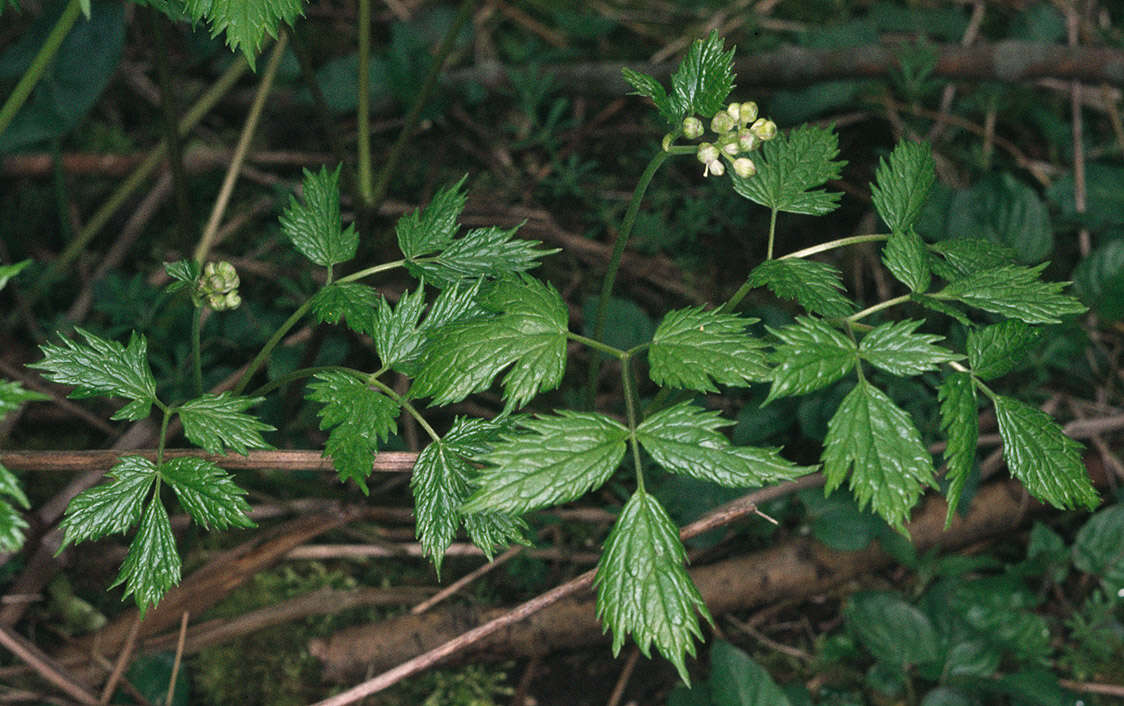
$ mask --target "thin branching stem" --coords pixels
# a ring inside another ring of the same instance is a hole
[[[871,306],[845,318],[847,322],[856,322],[870,315],[897,305],[903,303],[910,301],[910,295],[907,294],[892,298]]]
[[[234,394],[241,394],[253,376],[265,362],[284,336],[299,322],[312,306],[313,298],[309,298],[304,302],[290,316],[274,333],[247,367],[238,382],[233,389]]]
[[[802,259],[812,255],[848,246],[862,243],[882,241],[889,238],[889,234],[866,234],[864,235],[852,236],[825,242],[820,244],[803,249],[781,256],[776,259]]]
[[[409,413],[427,433],[434,442],[439,441],[440,436],[412,404],[386,384],[372,376],[365,376],[368,384],[377,388],[393,400]]]
[[[0,133],[4,132],[10,124],[46,71],[81,12],[79,0],[70,0],[29,66],[0,109]]]
[[[770,219],[767,244],[766,260],[772,260],[773,258],[775,239],[775,233],[778,210],[776,208],[772,208],[770,214]]]
[[[639,445],[636,435],[636,431],[639,424],[637,410],[637,396],[631,370],[631,357],[626,353],[621,360],[621,371],[622,387],[626,405],[626,412],[629,431],[629,437],[635,469],[637,488],[640,492],[644,490],[644,481],[642,461]]]
[[[357,13],[358,30],[357,123],[358,192],[365,206],[370,206],[373,202],[372,174],[369,119],[370,83],[369,74],[371,34],[371,0],[358,0]]]
[[[626,359],[630,353],[591,338],[575,333],[571,331],[567,331],[567,337],[588,347],[622,360]]]
[[[202,395],[203,391],[201,355],[201,323],[203,311],[203,306],[195,306],[193,311],[191,337],[193,378],[195,391],[196,396]]]

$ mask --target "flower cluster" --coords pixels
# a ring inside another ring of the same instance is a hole
[[[226,261],[206,263],[202,274],[197,281],[193,296],[196,306],[201,306],[205,304],[216,311],[231,310],[237,308],[241,302],[241,298],[237,291],[240,282],[239,277],[233,265]]]
[[[714,142],[703,142],[698,145],[696,155],[699,161],[705,165],[704,176],[724,174],[726,169],[723,159],[729,162],[735,173],[742,178],[747,178],[756,174],[756,167],[750,157],[742,156],[759,148],[762,142],[773,139],[777,133],[777,125],[771,120],[758,117],[758,106],[754,101],[740,103],[732,103],[724,110],[719,112],[711,119],[710,130],[719,136]],[[700,119],[694,116],[683,119],[683,135],[689,139],[697,139],[703,136],[704,126]]]

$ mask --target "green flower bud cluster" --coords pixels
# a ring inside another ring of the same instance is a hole
[[[196,306],[206,305],[216,311],[232,310],[238,307],[242,302],[237,290],[240,283],[239,277],[233,265],[226,261],[206,263],[202,274],[197,281],[193,296],[193,300]]]
[[[745,155],[758,149],[762,142],[773,139],[777,133],[777,126],[772,120],[758,117],[758,106],[754,101],[740,103],[732,103],[724,110],[717,113],[710,121],[710,130],[718,135],[714,142],[703,142],[699,144],[696,154],[698,160],[704,164],[704,177],[711,175],[722,176],[727,170],[723,160],[729,163],[736,174],[744,179],[756,174],[756,167],[751,159]],[[699,139],[704,133],[702,120],[692,116],[684,119],[682,125],[682,134],[689,139]]]

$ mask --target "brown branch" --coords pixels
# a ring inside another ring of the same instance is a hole
[[[26,663],[43,678],[80,703],[96,705],[98,700],[89,687],[62,670],[58,664],[27,639],[8,628],[0,626],[0,643],[18,658]]]
[[[125,455],[141,456],[154,461],[155,449],[141,449],[124,451],[102,450],[64,451],[0,451],[0,464],[12,470],[37,471],[77,471],[106,470],[116,463],[118,458]],[[252,450],[245,456],[234,454],[222,456],[191,449],[170,449],[165,451],[165,459],[188,456],[206,459],[228,470],[268,469],[285,471],[332,470],[332,463],[318,450]],[[381,452],[375,456],[373,471],[378,472],[409,472],[412,468],[418,454],[407,452]]]

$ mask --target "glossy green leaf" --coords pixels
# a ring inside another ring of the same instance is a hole
[[[734,423],[723,418],[715,411],[706,411],[688,402],[682,402],[653,415],[640,424],[636,431],[637,440],[658,464],[670,472],[685,475],[731,487],[751,487],[794,478],[816,469],[798,466],[780,456],[777,449],[768,448],[736,447],[718,430]]]
[[[764,343],[748,335],[744,329],[757,320],[695,307],[670,311],[656,329],[648,352],[651,379],[659,385],[677,388],[686,388],[704,392],[716,392],[715,382],[725,385],[743,387],[752,382],[768,380],[770,372],[762,348]]]
[[[1018,261],[1024,264],[1037,263],[1049,256],[1054,246],[1053,228],[1046,203],[1039,196],[1035,189],[1006,172],[993,172],[969,189],[957,190],[950,201],[944,224],[945,233],[950,236],[983,238],[1012,248]]]
[[[0,551],[7,552],[18,552],[22,547],[25,540],[25,531],[29,525],[17,509],[4,500],[0,500]]]
[[[830,264],[809,260],[790,258],[767,260],[756,266],[749,276],[748,283],[754,287],[765,286],[777,296],[786,299],[794,299],[807,311],[828,318],[841,318],[853,313],[856,308],[855,304],[845,296],[840,271]]]
[[[910,293],[910,301],[920,305],[932,311],[943,314],[952,318],[967,327],[974,325],[974,322],[956,305],[937,299],[925,294]]]
[[[302,12],[302,0],[185,0],[185,7],[193,22],[205,18],[210,27],[211,36],[215,37],[225,32],[227,45],[234,51],[241,51],[251,68],[255,68],[257,54],[262,48],[266,35],[276,38],[281,22],[291,25]]]
[[[769,672],[743,651],[723,640],[714,640],[709,652],[711,670],[709,681],[713,706],[792,706],[785,693],[772,678]]]
[[[996,415],[1003,444],[1003,455],[1010,472],[1023,483],[1032,496],[1060,508],[1069,509],[1079,506],[1094,508],[1100,502],[1097,493],[1093,487],[1081,457],[1082,445],[1064,434],[1060,426],[1046,413],[1010,397],[996,395],[994,399]]]
[[[113,586],[125,584],[125,598],[132,594],[143,619],[149,605],[156,606],[168,590],[179,583],[181,575],[181,561],[176,548],[169,517],[166,510],[158,497],[153,497],[148,503],[135,536]]]
[[[372,334],[376,351],[383,366],[395,368],[400,364],[416,359],[425,341],[423,332],[419,329],[419,321],[426,304],[423,287],[419,287],[412,293],[405,291],[396,305],[392,307],[385,299],[380,297],[375,312],[375,325]]]
[[[861,509],[869,505],[892,526],[901,531],[926,486],[934,486],[932,462],[913,420],[884,393],[865,380],[861,380],[844,399],[829,423],[822,459],[827,492],[840,486],[850,471],[849,486]]]
[[[641,652],[648,657],[653,643],[663,656],[675,665],[682,680],[689,683],[684,654],[695,655],[694,639],[702,639],[697,614],[714,624],[703,600],[685,568],[686,553],[679,538],[677,528],[655,498],[641,490],[636,490],[622,510],[605,543],[594,582],[597,593],[597,614],[605,629],[613,632],[613,655],[618,654],[627,636],[631,634]]]
[[[930,144],[923,142],[900,141],[887,159],[880,158],[872,190],[872,199],[879,214],[893,233],[911,231],[935,181],[935,165]]]
[[[396,234],[399,247],[405,257],[409,260],[443,250],[452,242],[459,228],[457,220],[466,203],[466,196],[462,189],[467,178],[466,174],[456,184],[439,189],[426,207],[413,210],[400,218],[396,225]]]
[[[542,257],[558,252],[558,249],[538,249],[542,241],[514,238],[519,226],[508,229],[493,227],[471,229],[462,236],[451,241],[436,255],[408,260],[405,267],[415,276],[440,289],[483,277],[495,278],[524,272],[539,266]]]
[[[1073,564],[1080,571],[1100,577],[1110,592],[1115,593],[1124,588],[1124,554],[1121,550],[1124,545],[1124,505],[1117,504],[1099,511],[1083,525],[1077,534],[1072,549]]]
[[[155,464],[142,456],[122,456],[106,475],[112,480],[81,492],[70,501],[59,527],[66,533],[60,550],[70,544],[98,538],[115,533],[123,533],[140,520],[143,504],[148,497],[157,472]]]
[[[664,121],[667,128],[675,129],[686,115],[681,114],[681,107],[669,97],[663,86],[652,76],[639,72],[627,67],[622,67],[622,76],[635,90],[629,94],[643,96],[652,100],[659,114]]]
[[[851,595],[842,613],[848,629],[871,653],[875,658],[883,662],[904,667],[932,661],[938,658],[940,645],[937,633],[928,618],[918,609],[905,601],[897,593],[866,591]]]
[[[1119,321],[1124,319],[1124,238],[1117,238],[1101,245],[1079,263],[1073,272],[1075,290],[1084,302],[1093,308],[1101,318],[1107,321]]]
[[[734,48],[725,49],[723,39],[713,30],[706,38],[694,41],[671,78],[671,101],[677,110],[675,123],[690,115],[697,115],[708,119],[725,107],[727,98],[734,87],[733,60]]]
[[[303,204],[291,195],[288,205],[280,217],[281,231],[299,252],[315,264],[327,267],[350,260],[355,257],[359,239],[352,225],[342,229],[339,198],[339,177],[342,165],[331,171],[324,167],[318,172],[303,170],[304,178],[302,184]]]
[[[951,299],[993,313],[1021,320],[1027,323],[1060,323],[1060,316],[1084,313],[1088,309],[1075,298],[1060,293],[1068,283],[1042,281],[1038,278],[1045,264],[1032,267],[1007,265],[992,269],[980,271],[949,283],[936,297],[943,299]]]
[[[905,377],[917,375],[937,369],[940,364],[961,359],[963,356],[933,343],[944,339],[940,335],[914,333],[924,321],[907,319],[879,325],[864,335],[859,345],[859,354],[862,359],[891,374]]]
[[[809,317],[797,317],[796,323],[779,329],[768,330],[783,342],[776,347],[772,358],[778,365],[773,369],[772,384],[766,403],[776,398],[805,394],[828,386],[841,378],[853,368],[857,360],[857,350],[855,344],[843,334],[821,320]]]
[[[943,260],[933,258],[930,263],[935,273],[947,280],[952,281],[981,271],[993,269],[1014,263],[1016,255],[1014,249],[1004,245],[980,238],[958,237],[938,242],[928,247],[942,256]]]
[[[495,510],[521,514],[536,509],[574,500],[605,483],[619,464],[625,452],[625,443],[629,433],[626,427],[604,415],[563,410],[556,414],[520,420],[516,425],[524,431],[516,434],[504,435],[482,459],[491,465],[480,471],[476,481],[479,487],[461,509],[464,514]]]
[[[19,483],[19,481],[13,473],[2,465],[0,465],[0,496],[6,496],[12,498],[25,510],[30,508],[30,504]]]
[[[346,373],[331,371],[316,374],[305,398],[325,405],[319,412],[321,430],[331,429],[323,455],[330,456],[342,482],[352,479],[367,495],[366,479],[373,469],[373,457],[381,443],[397,430],[396,419],[399,412],[398,404],[384,395],[370,388],[364,381]]]
[[[24,402],[39,401],[50,399],[47,395],[34,391],[24,389],[19,383],[12,381],[0,380],[0,420],[8,414],[17,410]]]
[[[421,325],[422,330],[430,332],[451,324],[489,318],[492,314],[478,303],[483,280],[478,280],[470,284],[466,283],[442,290],[435,299]]]
[[[496,283],[479,302],[486,308],[498,314],[494,318],[450,325],[436,330],[430,338],[430,347],[414,383],[412,394],[417,397],[432,397],[435,404],[442,405],[461,401],[470,394],[487,389],[499,372],[511,367],[503,379],[505,412],[526,404],[541,391],[557,388],[565,371],[568,310],[554,286],[526,278]]]
[[[921,293],[928,289],[930,282],[930,271],[929,258],[924,242],[912,229],[907,231],[894,231],[887,241],[882,254],[882,260],[896,279],[906,285],[913,292]]]
[[[222,468],[210,461],[193,457],[177,457],[166,461],[157,468],[161,478],[173,488],[181,506],[189,513],[194,520],[206,529],[227,529],[231,527],[249,528],[256,526],[248,517],[250,507],[244,498],[246,491],[235,484],[233,478]]]
[[[779,133],[775,139],[763,143],[758,157],[753,158],[758,172],[750,178],[742,178],[731,172],[732,183],[735,191],[744,197],[763,206],[785,212],[813,215],[824,215],[836,209],[841,194],[817,189],[831,179],[838,179],[846,162],[834,160],[838,153],[838,138],[833,130],[804,125],[785,133]]]
[[[152,404],[156,398],[155,381],[147,360],[147,346],[145,338],[134,331],[126,347],[115,341],[103,339],[80,328],[75,329],[85,340],[85,344],[62,338],[61,345],[45,344],[40,346],[44,359],[27,367],[45,371],[44,377],[56,383],[76,386],[68,397],[83,398],[98,396],[122,397],[133,401],[116,411],[112,418],[116,420],[138,420],[148,416]]]
[[[336,325],[342,320],[346,320],[346,325],[353,331],[360,334],[371,335],[375,329],[376,309],[381,298],[374,288],[359,283],[347,282],[337,282],[324,287],[313,296],[311,304],[313,314],[318,322]]]
[[[217,395],[208,393],[184,403],[177,410],[183,424],[185,437],[212,454],[224,454],[227,447],[245,456],[249,449],[264,449],[272,447],[262,438],[261,432],[276,430],[273,426],[263,423],[256,417],[244,412],[249,408],[263,402],[264,398],[252,398],[235,395],[229,392],[223,392]]]
[[[950,525],[955,515],[965,482],[974,466],[979,427],[978,422],[978,406],[974,384],[970,374],[961,372],[953,372],[943,379],[938,390],[938,397],[940,401],[941,429],[945,432],[947,443],[943,456],[947,466],[945,477],[950,483],[947,495],[948,508],[946,518],[946,528]]]
[[[969,331],[966,345],[969,363],[974,375],[984,380],[995,378],[1006,374],[1024,362],[1031,350],[1039,344],[1044,334],[1041,328],[1033,327],[1015,319],[1009,319],[999,323]]]
[[[1091,162],[1085,164],[1085,208],[1083,213],[1079,213],[1075,201],[1075,175],[1071,172],[1054,181],[1047,190],[1048,196],[1059,206],[1063,218],[1080,223],[1091,229],[1100,230],[1110,226],[1124,224],[1124,169],[1117,158],[1104,162]]]

